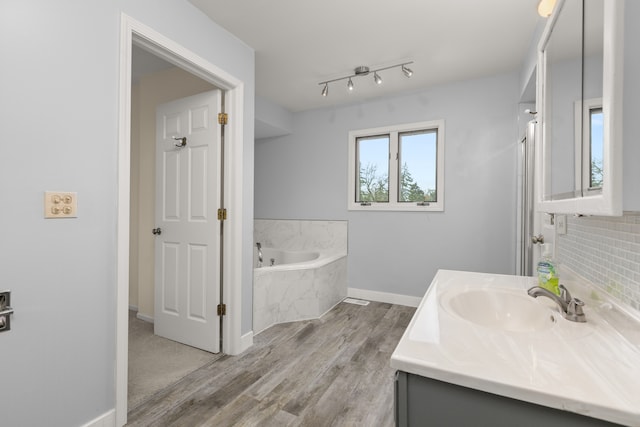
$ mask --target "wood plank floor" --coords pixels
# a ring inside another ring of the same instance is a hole
[[[393,371],[390,365],[390,356],[416,309],[410,307],[372,302],[367,307],[342,302],[320,319],[275,325],[255,337],[253,347],[239,356],[223,356],[195,371],[171,386],[157,393],[144,403],[128,412],[129,426],[353,426],[390,426],[394,425],[393,410]]]

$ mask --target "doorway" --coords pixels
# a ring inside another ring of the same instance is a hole
[[[116,425],[126,424],[127,398],[129,292],[130,193],[131,173],[131,90],[132,50],[135,45],[225,91],[229,123],[225,129],[225,139],[231,143],[224,154],[224,193],[231,195],[225,202],[225,207],[238,213],[242,212],[243,138],[244,89],[243,82],[157,32],[123,14],[121,23],[119,136],[118,153],[117,280],[116,347]],[[226,255],[222,262],[225,273],[221,286],[226,304],[235,307],[224,319],[222,330],[222,350],[228,354],[238,354],[252,344],[251,340],[241,336],[241,324],[242,230],[242,215],[229,217],[225,222],[225,239],[223,249]]]
[[[186,186],[187,177],[181,176],[169,181],[185,183],[180,186],[197,197],[188,197],[190,210],[186,205],[186,195],[169,205],[180,205],[180,212],[196,215],[195,221],[189,221],[182,215],[159,221],[158,197],[157,184],[166,181],[156,175],[167,163],[157,160],[168,158],[184,163],[180,168],[181,174],[189,176],[190,165],[207,166],[196,177],[203,173],[212,178],[206,181],[218,188],[220,168],[216,161],[221,143],[215,135],[219,130],[214,119],[217,114],[208,94],[220,92],[215,86],[134,45],[132,53],[131,124],[131,165],[129,297],[130,303],[129,332],[128,412],[157,392],[190,372],[215,359],[215,355],[198,349],[216,352],[219,345],[219,318],[215,314],[215,305],[219,300],[218,252],[219,248],[215,210],[219,199],[197,183]],[[191,316],[185,316],[186,300],[183,295],[176,301],[180,307],[171,307],[167,310],[159,309],[154,305],[154,294],[159,295],[156,281],[167,270],[157,263],[157,246],[166,247],[167,239],[171,242],[170,247],[182,252],[191,247],[189,254],[180,254],[180,259],[197,264],[203,252],[211,254],[204,265],[194,268],[206,282],[200,283],[192,277],[180,279],[179,283],[192,283],[191,287],[180,290],[198,298],[193,288],[202,292],[210,304],[189,304]],[[203,236],[216,241],[214,245],[191,244],[181,241],[185,236],[192,235],[194,230],[201,241]],[[173,140],[175,132],[181,132],[188,136],[185,146],[178,147]],[[151,234],[156,227],[162,227],[161,235]],[[156,111],[161,111],[167,120],[158,119]],[[199,229],[183,228],[186,221]],[[197,203],[202,196],[209,200],[206,204]],[[163,187],[173,195],[177,190]],[[154,274],[154,265],[159,268],[160,274]],[[197,116],[195,121],[188,118],[193,115]],[[203,313],[196,310],[207,307]],[[220,193],[217,188],[211,192]],[[191,347],[179,344],[188,343]]]

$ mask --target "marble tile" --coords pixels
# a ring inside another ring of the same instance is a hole
[[[321,251],[332,254],[345,253],[343,257],[336,260],[327,259],[326,263],[319,262],[313,269],[302,265],[300,269],[284,271],[276,268],[254,269],[254,293],[253,330],[256,334],[277,323],[318,318],[347,296],[347,221],[337,221],[255,220],[254,231],[254,242],[260,242],[265,249],[269,247],[290,251]],[[254,257],[258,250],[254,248]]]
[[[346,275],[347,260],[343,257],[320,268],[282,271],[266,269],[256,274],[254,280],[254,335],[275,324],[301,320],[318,318],[346,297],[347,290]]]
[[[348,221],[281,220],[273,220],[255,219],[254,224],[254,241],[262,243],[266,247],[272,247],[287,250],[311,250],[340,249],[347,250],[347,237]]]

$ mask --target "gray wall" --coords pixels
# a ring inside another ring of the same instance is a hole
[[[275,219],[345,219],[349,221],[348,287],[413,296],[422,296],[436,271],[442,268],[513,274],[515,262],[515,244],[517,117],[519,90],[518,74],[514,73],[436,87],[421,92],[344,107],[315,110],[294,114],[293,134],[257,141],[255,151],[255,218]],[[441,213],[391,212],[347,212],[347,143],[350,130],[430,120],[445,119],[445,211]]]
[[[0,147],[0,194],[5,206],[0,211],[0,288],[13,290],[13,330],[0,335],[1,360],[0,373],[0,424],[10,426],[77,426],[85,423],[115,407],[115,349],[118,104],[120,15],[122,11],[160,32],[245,82],[245,127],[244,234],[252,239],[254,51],[213,23],[185,0],[58,0],[3,0],[0,4],[0,50],[3,65],[0,69],[0,114],[4,142]],[[78,219],[43,220],[43,191],[78,191]],[[251,330],[251,248],[249,244],[243,254],[244,331]]]

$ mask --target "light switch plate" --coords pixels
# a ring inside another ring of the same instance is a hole
[[[560,235],[565,235],[567,234],[567,230],[566,215],[556,215],[556,226],[557,234]]]
[[[77,217],[77,192],[64,192],[46,191],[44,198],[44,214],[45,218],[73,218]]]

